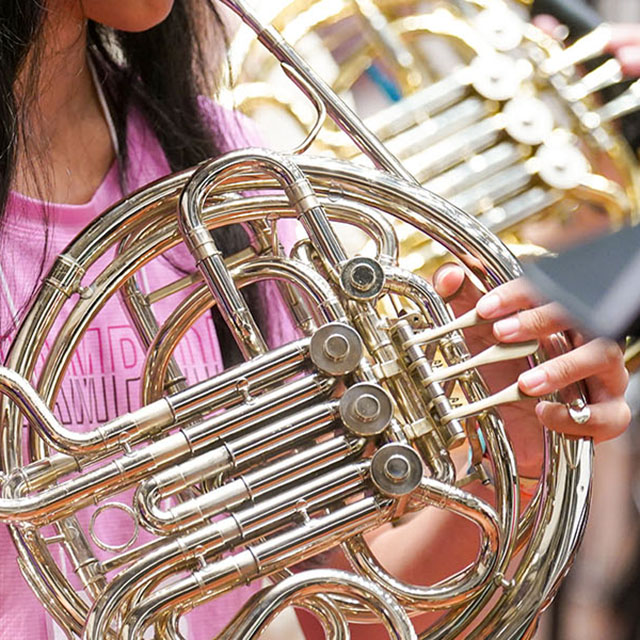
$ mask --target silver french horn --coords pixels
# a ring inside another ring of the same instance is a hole
[[[180,618],[199,605],[258,577],[274,582],[249,601],[219,638],[255,638],[283,608],[293,604],[315,613],[330,638],[349,638],[349,623],[378,620],[393,638],[528,638],[533,634],[539,612],[549,603],[578,546],[587,515],[591,473],[592,443],[544,431],[544,463],[531,500],[521,505],[522,480],[499,407],[522,399],[515,382],[500,391],[486,388],[480,367],[513,360],[530,363],[563,349],[562,336],[542,347],[536,343],[491,347],[471,355],[463,332],[478,322],[473,311],[456,317],[426,279],[399,266],[401,248],[391,220],[397,220],[443,246],[481,288],[489,289],[521,273],[517,261],[491,232],[453,205],[421,187],[271,26],[263,25],[241,0],[222,0],[250,26],[296,84],[343,129],[378,168],[361,167],[336,160],[255,149],[234,152],[146,187],[104,213],[58,257],[15,339],[5,366],[0,369],[3,486],[0,520],[10,525],[22,572],[43,605],[70,637],[140,639],[151,628],[157,638],[180,638]],[[122,294],[145,351],[141,407],[85,433],[69,431],[50,410],[76,347],[106,300]],[[401,524],[424,507],[445,510],[476,525],[479,535],[477,558],[467,567],[433,585],[411,585],[390,574],[373,555],[366,534],[387,523]],[[219,308],[246,360],[242,364],[188,387],[172,354],[187,328],[214,305]],[[275,280],[300,328],[300,338],[271,351],[239,290],[247,284]],[[193,253],[199,271],[145,296],[137,285],[138,269],[182,243]],[[80,525],[79,513],[118,509],[154,537],[97,553],[106,544]],[[209,231],[238,221],[250,225],[258,242],[253,247],[224,261]],[[305,570],[299,563],[340,545],[352,565],[351,571],[323,568]],[[289,254],[282,250],[275,222],[295,217],[305,233]],[[154,302],[194,284],[195,288],[163,323],[153,313]],[[347,228],[366,234],[375,249],[371,255],[349,255],[341,242]],[[430,629],[416,633],[411,618],[424,610],[442,612]],[[473,479],[492,487],[493,499],[485,501],[468,490]],[[45,340],[51,347],[33,388],[30,383]],[[64,305],[71,309],[62,327],[52,330]],[[455,463],[456,454],[470,450],[470,466]],[[99,271],[96,264],[111,250],[116,257]]]

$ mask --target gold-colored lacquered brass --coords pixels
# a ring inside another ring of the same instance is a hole
[[[598,231],[634,222],[639,203],[640,187],[637,157],[616,129],[616,119],[640,106],[638,82],[626,90],[622,96],[603,105],[598,91],[624,80],[619,63],[610,59],[587,74],[578,65],[600,54],[607,42],[606,25],[566,49],[532,25],[522,7],[499,0],[402,1],[396,0],[319,0],[312,2],[270,3],[266,11],[288,40],[301,48],[320,69],[337,92],[348,97],[371,130],[381,139],[423,186],[451,200],[510,243],[520,243],[517,252],[530,253],[534,245],[553,250]],[[284,112],[305,131],[313,120],[313,113],[278,76],[278,72],[243,31],[239,33],[231,51],[238,87],[234,97],[241,108],[259,117],[266,104],[270,118],[276,110]],[[361,162],[357,149],[343,134],[328,127],[319,135],[316,149]],[[418,238],[406,237],[403,243],[416,249],[410,265],[415,269],[430,253]]]
[[[348,622],[381,621],[393,638],[530,638],[540,610],[549,602],[580,541],[588,508],[592,444],[539,429],[545,454],[533,498],[521,508],[519,468],[506,433],[502,405],[524,400],[514,383],[517,367],[503,388],[488,388],[478,368],[500,363],[501,381],[513,362],[521,367],[563,348],[562,337],[540,350],[536,344],[481,348],[472,359],[463,333],[478,322],[473,312],[456,317],[426,279],[400,266],[396,220],[449,250],[479,286],[488,289],[519,274],[517,261],[493,234],[454,205],[414,184],[403,168],[271,27],[265,26],[241,1],[223,0],[251,26],[289,74],[350,136],[379,170],[333,160],[254,149],[234,152],[150,185],[104,213],[58,257],[20,328],[0,375],[2,459],[0,520],[10,525],[23,574],[48,611],[69,636],[87,639],[182,638],[181,619],[196,607],[254,579],[268,577],[275,581],[242,609],[219,638],[255,638],[281,609],[292,603],[315,612],[330,638],[348,638]],[[143,405],[86,433],[66,429],[51,411],[74,352],[108,299],[122,295],[147,356],[141,372]],[[371,552],[366,534],[384,524],[403,520],[428,506],[470,521],[479,530],[476,559],[435,584],[414,585],[388,573]],[[216,304],[245,358],[241,365],[188,386],[173,355],[186,329]],[[239,289],[257,281],[275,281],[300,329],[300,338],[272,350]],[[198,271],[145,295],[138,283],[141,268],[181,244],[193,255]],[[211,231],[239,221],[248,224],[256,238],[251,249],[223,261]],[[100,538],[92,524],[106,511],[114,509],[133,522],[134,535],[116,544]],[[291,573],[291,567],[341,544],[353,567],[351,572],[327,568]],[[298,219],[302,240],[288,252],[280,245],[276,220]],[[341,241],[356,230],[368,236],[374,249],[369,255],[350,254]],[[410,617],[432,609],[442,615],[418,637]],[[181,291],[184,300],[161,322],[154,304]],[[478,479],[494,490],[489,502],[472,492]],[[518,429],[524,427],[532,401],[516,406]]]

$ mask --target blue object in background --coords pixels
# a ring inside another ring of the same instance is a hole
[[[401,100],[402,96],[400,89],[396,83],[376,64],[374,62],[367,70],[367,74],[375,84],[379,86],[385,95],[393,102],[397,102]]]

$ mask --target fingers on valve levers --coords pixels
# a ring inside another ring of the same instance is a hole
[[[533,397],[546,396],[585,379],[589,393],[589,402],[581,406],[569,403],[541,401],[536,408],[537,417],[545,426],[567,434],[592,437],[598,441],[615,437],[625,430],[630,420],[630,409],[623,397],[630,377],[624,365],[623,353],[617,343],[600,338],[586,342],[579,340],[572,351],[558,356],[520,374],[518,380],[521,391]],[[522,278],[508,282],[492,290],[478,299],[479,292],[473,286],[460,267],[454,264],[445,264],[434,275],[434,285],[442,296],[449,299],[456,312],[463,312],[476,301],[476,309],[480,317],[493,322],[493,338],[501,342],[516,343],[535,339],[542,340],[551,334],[571,329],[571,321],[561,306],[556,303],[542,303],[528,282]]]

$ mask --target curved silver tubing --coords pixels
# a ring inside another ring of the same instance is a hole
[[[173,538],[159,549],[149,554],[122,572],[109,584],[101,598],[97,600],[88,617],[84,636],[85,640],[100,640],[108,628],[112,618],[130,596],[132,589],[139,591],[147,584],[159,581],[173,566],[186,565],[190,561],[195,564],[200,558],[217,557],[226,550],[230,550],[238,543],[256,540],[288,522],[299,509],[301,499],[308,500],[308,508],[313,509],[361,492],[365,486],[364,481],[368,468],[367,464],[349,464],[313,479],[302,482],[278,495],[279,491],[261,500],[254,506],[247,506],[220,521],[207,525],[196,531]]]
[[[234,638],[252,639],[257,637],[261,629],[283,609],[293,604],[304,606],[305,599],[313,595],[322,594],[348,595],[358,599],[378,616],[387,629],[390,638],[401,640],[417,640],[417,636],[405,611],[383,590],[373,582],[343,571],[323,569],[306,571],[286,579],[270,588],[264,590],[256,600],[252,609],[239,615],[222,633],[219,640],[230,640]],[[338,637],[350,638],[347,631],[347,635]]]
[[[455,217],[460,215],[454,207],[446,206],[436,206],[437,198],[433,197],[433,202],[429,202],[430,196],[419,190],[414,191],[404,185],[400,196],[394,196],[400,200],[400,215],[422,227],[436,227],[436,223],[441,224],[438,231],[446,238],[449,230],[453,239],[454,235]],[[484,261],[473,260],[474,253],[482,252],[493,249],[496,241],[486,233],[486,243],[479,242],[475,229],[473,235],[469,230],[468,241],[468,252],[461,252],[463,262],[467,260],[474,266],[474,272],[484,279],[500,279],[501,274],[505,273],[505,263],[500,263],[496,259],[496,269],[485,271],[479,267],[483,264],[491,263],[493,257],[484,255]],[[306,170],[317,180],[323,176],[332,169],[341,175],[342,179],[355,184],[367,184],[375,178],[381,181],[383,189],[388,189],[390,194],[393,188],[393,179],[386,177],[381,177],[374,172],[365,170],[356,175],[349,172],[344,165],[337,163],[329,169],[325,166],[319,167],[312,161],[307,161]],[[442,221],[422,218],[419,211],[426,211],[429,205],[435,209],[435,219],[441,217]],[[465,242],[465,225],[455,241],[459,246]],[[561,474],[560,482],[565,483],[565,488],[571,486],[570,473],[567,475]],[[236,215],[227,202],[224,208],[224,218]],[[321,195],[329,187],[322,185],[315,187]],[[235,204],[238,211],[238,217],[243,218],[243,213],[240,209],[240,204]],[[215,207],[213,205],[207,212],[215,217]],[[471,611],[478,608],[470,605],[466,616],[471,615]],[[579,459],[584,460],[584,455],[578,451]],[[415,207],[415,213],[410,212],[409,207]],[[565,525],[567,516],[563,514],[562,518]],[[363,196],[364,200],[370,199],[370,196]],[[445,211],[453,218],[449,218],[445,215]],[[558,495],[565,495],[561,489]],[[566,552],[572,554],[567,546]],[[483,231],[479,229],[481,239]],[[384,198],[384,194],[376,197]],[[461,622],[460,617],[455,624]],[[245,218],[250,219],[248,213]],[[586,505],[586,498],[582,504]],[[561,460],[563,454],[560,452]]]
[[[153,619],[171,610],[180,612],[189,609],[191,605],[185,602],[186,597],[196,597],[206,591],[208,597],[221,594],[234,587],[238,580],[251,580],[287,564],[292,554],[291,548],[294,544],[300,551],[294,554],[297,562],[335,546],[337,538],[356,534],[383,523],[388,516],[391,505],[389,500],[378,497],[362,499],[338,509],[325,516],[320,516],[262,542],[248,546],[246,550],[208,565],[187,577],[159,590],[133,608],[125,618],[121,633],[122,639],[133,640],[141,635]]]
[[[188,514],[178,515],[173,507],[161,508],[161,501],[207,479],[222,473],[237,473],[258,463],[267,452],[274,454],[303,443],[305,439],[328,433],[338,418],[339,414],[338,402],[320,404],[279,421],[273,421],[245,436],[228,440],[222,445],[143,481],[138,488],[136,498],[139,510],[149,529],[163,535],[176,528],[182,528],[181,521]],[[192,515],[206,516],[200,501],[213,499],[212,493],[194,498]],[[253,493],[254,489],[250,480],[246,478],[238,489],[245,494]],[[227,503],[224,497],[219,505],[223,506]],[[186,503],[181,503],[179,509],[184,510]]]
[[[328,220],[317,200],[314,192],[305,175],[292,160],[274,152],[254,148],[250,153],[242,152],[232,153],[219,160],[214,160],[200,167],[186,186],[180,198],[180,230],[204,277],[223,317],[229,326],[239,347],[248,358],[266,351],[266,345],[245,302],[226,269],[222,255],[202,219],[201,212],[204,208],[207,194],[231,167],[236,171],[240,168],[266,173],[274,177],[284,190],[291,205],[296,211],[312,242],[329,261],[334,268],[346,260],[346,255],[329,226]]]
[[[415,507],[419,509],[427,505],[438,506],[446,505],[449,510],[470,520],[479,526],[481,537],[479,554],[475,562],[462,572],[433,586],[425,587],[407,584],[390,575],[377,561],[362,536],[353,537],[345,542],[343,546],[352,564],[364,574],[391,594],[402,604],[410,609],[424,609],[428,610],[451,607],[467,601],[476,595],[494,575],[495,564],[499,556],[499,546],[503,544],[498,516],[490,506],[471,494],[435,480],[424,478],[419,489]]]
[[[404,443],[406,422],[425,417],[426,398],[397,384],[387,365],[397,352],[372,303],[339,300],[332,294],[347,256],[329,222],[333,215],[340,220],[340,200],[353,200],[345,219],[359,211],[387,213],[440,240],[487,289],[520,273],[516,262],[499,241],[449,202],[392,176],[327,160],[295,159],[257,149],[230,154],[191,172],[184,172],[144,189],[102,216],[56,261],[11,350],[7,364],[28,379],[55,317],[69,297],[81,296],[60,330],[66,339],[54,343],[38,383],[43,404],[28,408],[29,388],[5,375],[8,392],[31,414],[33,462],[23,468],[22,420],[15,404],[2,400],[2,463],[6,471],[0,517],[10,522],[30,521],[31,527],[12,529],[25,575],[55,617],[72,633],[81,634],[88,608],[51,559],[48,543],[35,528],[55,520],[74,563],[95,602],[84,629],[85,638],[112,638],[115,616],[125,615],[122,637],[138,637],[151,623],[170,636],[183,612],[245,580],[277,572],[394,518],[402,501],[386,497],[369,483],[369,462],[356,457],[364,441],[338,433],[282,460],[277,457],[262,469],[251,466],[261,448],[257,436],[268,422],[279,426],[294,445],[301,429],[314,414],[316,433],[330,433],[335,407],[327,398],[336,382],[317,374],[295,377],[307,368],[305,349],[286,350],[275,374],[259,330],[239,294],[234,277],[247,282],[271,277],[300,285],[322,308],[317,315],[353,321],[374,363],[361,362],[354,379],[375,382],[379,371],[402,408],[380,439]],[[89,435],[113,445],[100,450],[56,426],[49,411],[73,348],[107,299],[144,263],[180,241],[172,214],[180,200],[180,228],[199,265],[204,279],[244,353],[252,358],[243,372],[257,379],[248,394],[244,376],[206,383],[194,397],[179,391],[157,402],[150,418],[142,412]],[[426,452],[438,462],[431,467],[440,480],[425,478],[407,502],[411,508],[428,501],[475,520],[485,541],[477,562],[448,584],[432,587],[432,608],[445,601],[461,602],[421,637],[454,638],[494,596],[496,604],[470,634],[475,638],[520,638],[554,590],[577,546],[586,517],[592,445],[547,433],[544,484],[530,541],[512,584],[503,579],[519,538],[517,468],[501,420],[489,413],[481,423],[496,480],[495,511],[442,480],[455,480],[450,458],[439,434],[427,437]],[[99,564],[73,515],[76,509],[134,484],[143,481],[137,497],[150,527],[166,538]],[[228,272],[209,231],[233,222],[257,223],[260,203],[280,217],[299,217],[313,245],[308,264],[279,256],[254,256]],[[396,269],[397,243],[391,230],[372,213],[371,233],[392,286],[406,289],[437,324],[446,323],[448,314],[430,288]],[[378,610],[393,637],[415,638],[409,621],[388,593],[382,597],[365,579],[349,577],[356,589],[348,592]],[[327,109],[378,163],[403,176],[404,171],[336,97],[330,96]],[[296,64],[296,73],[315,93],[317,84],[312,73],[270,28],[262,28],[242,4],[229,1],[280,59]],[[359,562],[371,576],[405,598],[415,594],[429,608],[427,593],[384,574],[364,546],[356,548]],[[314,601],[327,626],[344,635],[343,600]],[[160,499],[183,493],[195,484],[204,484],[205,493],[172,508],[175,523],[162,512]],[[82,283],[92,264],[115,243],[123,243],[115,260],[86,287]],[[343,597],[342,575],[324,572],[317,578],[335,585],[329,590]],[[254,615],[245,611],[229,629],[258,629]],[[192,530],[191,525],[235,504],[227,517]],[[219,488],[208,484],[216,470],[231,473]],[[104,567],[126,567],[108,586]],[[70,452],[46,459],[45,442]],[[288,587],[284,590],[303,603],[313,594]],[[312,274],[313,251],[322,259],[322,275]],[[423,376],[421,354],[414,352],[415,378]],[[125,454],[96,468],[95,463],[123,448]],[[177,424],[180,428],[161,440],[144,442]],[[224,196],[239,190],[261,194],[245,199]],[[186,571],[186,576],[165,584],[173,571]],[[469,392],[483,394],[480,382],[473,381]],[[63,479],[86,466],[87,475]],[[150,210],[157,216],[150,226],[145,219]],[[317,93],[323,97],[329,91],[320,83]],[[206,416],[223,405],[224,413]],[[128,242],[139,235],[144,243]]]
[[[214,378],[197,384],[104,424],[92,431],[84,432],[69,431],[62,426],[36,391],[25,379],[6,367],[0,367],[0,391],[14,401],[22,413],[45,441],[60,452],[71,454],[82,454],[99,452],[103,455],[121,447],[124,440],[131,445],[193,419],[200,414],[207,413],[228,407],[242,399],[244,393],[252,393],[302,371],[308,355],[308,339],[304,339],[268,353],[262,357],[236,366]],[[248,386],[241,390],[237,383],[239,378],[247,380]]]
[[[304,450],[263,468],[244,474],[238,478],[206,493],[180,502],[177,506],[161,509],[158,504],[160,497],[156,495],[149,496],[147,492],[155,490],[161,482],[174,483],[177,475],[185,485],[189,486],[220,472],[225,463],[229,464],[225,447],[213,451],[194,458],[177,468],[168,470],[159,481],[157,475],[144,482],[139,490],[137,503],[144,521],[149,523],[149,529],[161,534],[188,528],[206,522],[211,518],[248,501],[253,501],[276,486],[284,490],[291,481],[300,482],[306,473],[313,474],[335,461],[336,458],[347,459],[363,447],[364,442],[340,436]],[[183,470],[187,464],[190,472],[196,467],[196,473],[185,481]],[[220,463],[222,455],[227,459]],[[148,484],[154,488],[147,489]],[[290,477],[295,473],[294,480]]]
[[[416,184],[415,179],[375,136],[364,126],[360,118],[345,104],[292,47],[287,44],[279,33],[271,26],[262,24],[249,5],[239,0],[219,0],[229,8],[255,32],[260,42],[281,62],[295,68],[297,76],[291,76],[291,80],[307,95],[310,86],[325,105],[327,112],[334,121],[372,161],[375,165],[408,182]],[[305,82],[299,82],[300,76]]]

